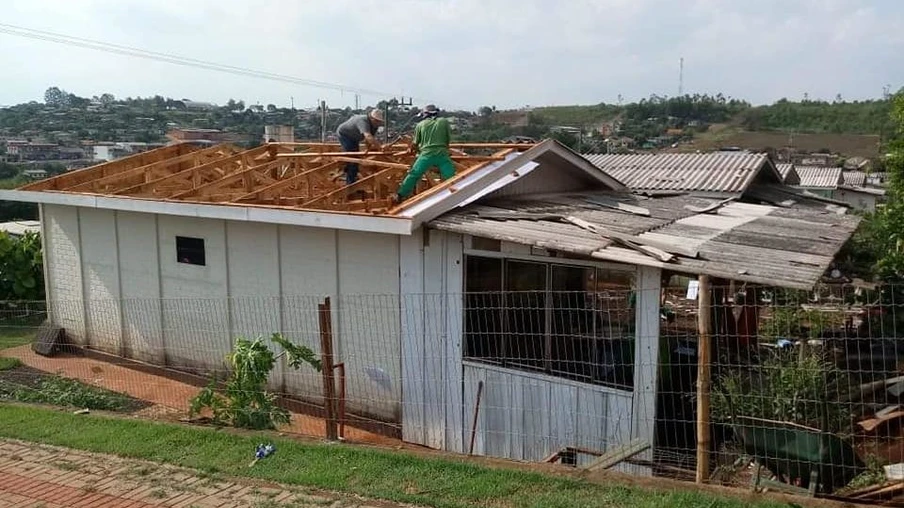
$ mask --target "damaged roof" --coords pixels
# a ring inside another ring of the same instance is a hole
[[[609,261],[657,267],[686,274],[706,274],[722,278],[790,288],[808,289],[814,286],[830,265],[834,256],[858,225],[859,217],[844,214],[843,208],[749,204],[737,201],[686,195],[650,198],[614,193],[597,192],[528,196],[490,201],[471,206],[431,221],[430,226],[441,230],[534,246]]]
[[[585,154],[584,157],[600,169],[623,183],[633,191],[656,192],[678,191],[683,192],[704,192],[740,195],[756,180],[761,179],[778,183],[782,182],[782,177],[767,154],[738,152],[714,152],[712,153],[686,154],[661,153],[657,154]]]

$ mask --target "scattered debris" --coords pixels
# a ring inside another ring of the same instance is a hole
[[[273,454],[276,450],[273,445],[268,443],[267,445],[259,444],[255,452],[255,458],[248,467],[253,467],[257,462]]]
[[[90,410],[86,408],[72,412],[76,415],[89,414],[90,412]]]

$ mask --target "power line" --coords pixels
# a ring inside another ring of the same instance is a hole
[[[2,23],[0,23],[0,33],[100,51],[122,55],[149,59],[173,64],[210,70],[238,75],[278,81],[312,87],[371,96],[384,97],[393,97],[395,93],[352,87],[344,85],[257,70],[212,62],[160,52],[152,51],[100,41]]]

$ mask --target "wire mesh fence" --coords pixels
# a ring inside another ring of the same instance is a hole
[[[205,299],[9,302],[0,305],[0,356],[14,359],[0,362],[0,398],[132,413],[145,417],[277,429],[285,432],[381,443],[407,442],[456,452],[593,468],[612,467],[629,472],[692,479],[702,472],[704,481],[733,485],[781,487],[867,500],[904,495],[904,362],[904,343],[899,339],[904,287],[836,285],[806,292],[738,285],[698,286],[695,279],[646,294],[633,289],[634,280],[596,271],[551,273],[521,268],[503,277],[545,289],[438,294],[299,296]],[[48,357],[35,354],[28,345],[45,321],[62,328],[69,348]],[[583,291],[558,291],[557,287],[573,287],[568,278],[590,281]]]

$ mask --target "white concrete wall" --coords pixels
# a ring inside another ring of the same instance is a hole
[[[65,328],[75,342],[115,354],[205,374],[222,368],[236,336],[254,337],[279,332],[295,342],[320,351],[317,305],[328,295],[332,299],[335,360],[347,364],[347,411],[392,421],[400,420],[401,370],[399,307],[399,236],[346,232],[323,229],[113,211],[49,205],[43,208],[48,295],[54,322]],[[307,367],[295,372],[281,363],[271,376],[271,388],[318,403],[322,392],[321,374]],[[205,239],[206,266],[178,263],[176,257],[176,235]]]

